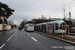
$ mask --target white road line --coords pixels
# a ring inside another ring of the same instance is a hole
[[[37,41],[34,37],[30,37],[35,41]]]
[[[12,35],[13,37],[14,35],[18,30]],[[11,37],[7,40],[8,42],[11,38]]]
[[[16,34],[11,35],[14,36]]]
[[[19,30],[17,30],[14,34],[18,31]]]
[[[14,35],[15,34],[11,35],[14,36]]]
[[[5,44],[5,43],[0,47],[1,50],[4,46]]]
[[[12,35],[13,36],[14,36],[18,30]]]
[[[1,49],[5,46],[5,42],[0,48]],[[11,37],[6,41],[9,41],[12,37]],[[12,35],[13,36],[14,36],[14,35],[18,30]]]
[[[27,33],[27,35],[31,35],[29,34]]]
[[[11,38],[11,37],[7,40],[8,42]]]

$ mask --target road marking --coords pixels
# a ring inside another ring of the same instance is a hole
[[[8,42],[11,38],[11,37],[7,40]]]
[[[17,30],[14,34],[18,31],[19,30]]]
[[[13,37],[18,30],[12,35]],[[11,37],[7,40],[8,42],[11,38]]]
[[[0,47],[1,50],[4,46],[5,44],[5,43]]]
[[[12,35],[13,37],[18,30]]]
[[[27,35],[31,35],[29,34],[27,33]]]
[[[6,41],[8,42],[12,37],[11,37]],[[18,30],[12,35],[13,37],[14,35]]]
[[[34,37],[30,37],[35,41],[37,41]]]
[[[5,42],[0,48],[1,49],[5,46]],[[6,41],[9,41],[12,37],[11,37]],[[13,36],[14,36],[14,35],[18,30],[12,35]]]
[[[14,36],[14,35],[15,34],[11,35]]]

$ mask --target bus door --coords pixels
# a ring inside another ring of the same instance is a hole
[[[59,32],[58,25],[56,22],[54,25],[54,33],[58,33]]]
[[[50,29],[49,31],[49,27],[47,28],[49,32],[50,31],[52,34],[53,32],[53,23],[47,25],[52,27],[50,27]]]

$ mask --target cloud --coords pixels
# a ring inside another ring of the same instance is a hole
[[[14,9],[15,9],[15,11],[13,15],[8,19],[10,19],[15,21],[15,25],[16,23],[19,24],[20,24],[21,21],[26,18],[26,19],[31,20],[34,18],[38,18],[42,15],[44,15],[48,18],[49,18],[49,14],[52,18],[59,18],[57,17],[63,18],[63,3],[66,5],[65,8],[66,11],[65,11],[67,15],[69,11],[69,6],[71,6],[72,11],[71,9],[72,13],[72,18],[74,18],[75,14],[74,16],[75,8],[75,3],[74,5],[75,1],[71,0],[2,0],[0,1],[9,5],[9,7],[10,7]],[[65,4],[69,3],[68,5]],[[72,2],[72,1],[73,1],[74,2]],[[59,9],[59,7],[60,7],[60,8]],[[70,2],[71,2],[71,3],[70,3]]]

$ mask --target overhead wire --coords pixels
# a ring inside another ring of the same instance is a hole
[[[60,7],[50,12],[51,13],[61,8],[63,8],[63,6]],[[65,6],[66,6],[71,3],[75,1],[75,0],[72,1],[64,5]]]
[[[52,13],[60,9],[61,8],[65,8],[62,6],[50,12],[50,16],[51,14]],[[70,4],[74,2],[75,0],[72,1],[64,5],[65,7]],[[59,16],[58,14],[57,16]]]

